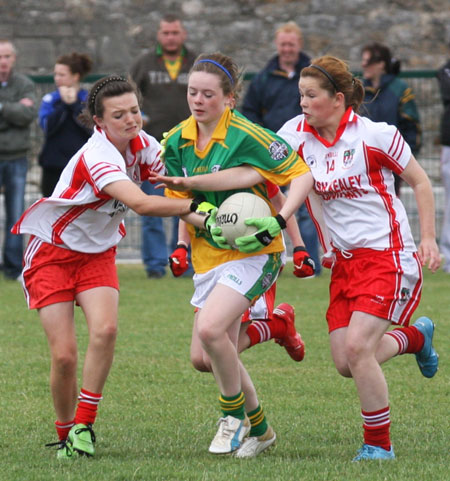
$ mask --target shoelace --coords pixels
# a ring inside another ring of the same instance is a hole
[[[90,424],[85,427],[81,428],[77,428],[79,429],[75,430],[75,434],[78,435],[82,433],[82,432],[89,431],[91,435],[92,444],[93,443],[97,442],[96,441],[95,433],[94,432],[91,425]]]
[[[223,436],[228,438],[233,436],[235,434],[234,433],[228,425],[226,418],[220,418],[217,423],[218,426],[219,424],[219,428],[221,431],[221,433]]]
[[[57,449],[57,450],[64,449],[69,450],[69,446],[67,444],[66,440],[61,440],[59,441],[45,444],[45,447],[51,447],[58,446]]]

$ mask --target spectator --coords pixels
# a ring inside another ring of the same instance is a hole
[[[400,61],[393,58],[389,48],[379,43],[372,43],[363,47],[361,54],[361,65],[363,73],[363,83],[365,90],[364,103],[360,113],[376,122],[384,122],[397,127],[404,138],[411,148],[413,155],[417,155],[421,145],[421,135],[420,120],[412,89],[402,80],[397,77],[400,70]],[[395,190],[398,197],[400,193],[401,178],[395,173]]]
[[[12,280],[21,280],[23,248],[23,236],[13,236],[10,231],[15,222],[20,218],[25,206],[25,190],[27,170],[27,152],[30,146],[30,126],[37,114],[35,90],[33,82],[28,78],[14,70],[16,59],[16,50],[12,42],[6,39],[0,39],[0,189],[2,186],[5,198],[6,214],[5,232],[3,248],[3,267],[5,278]]]
[[[442,228],[440,243],[440,249],[445,259],[443,269],[445,272],[450,273],[450,59],[446,64],[439,69],[437,76],[439,82],[444,109],[441,124],[441,142],[442,146],[441,161],[442,180],[445,192],[444,220]]]
[[[144,54],[136,60],[131,68],[130,73],[141,92],[143,97],[143,112],[146,119],[144,129],[158,140],[162,140],[164,133],[183,120],[190,114],[186,99],[187,87],[187,74],[195,59],[195,55],[184,46],[187,35],[180,19],[176,15],[168,14],[160,20],[156,47],[151,51]],[[155,217],[147,217],[142,219],[142,256],[148,277],[153,278],[159,278],[165,275],[165,270],[168,260],[168,249],[162,219]],[[141,186],[145,193],[155,195],[163,195],[162,191],[155,188],[147,181]],[[175,249],[178,236],[178,218],[173,218],[172,248]]]
[[[59,57],[56,61],[54,69],[54,79],[57,89],[45,95],[42,100],[39,111],[39,123],[44,132],[45,138],[43,147],[38,159],[42,169],[41,191],[44,197],[50,197],[58,181],[62,171],[71,158],[88,139],[92,132],[83,125],[78,119],[88,95],[88,91],[81,88],[80,83],[84,76],[92,69],[92,60],[88,55],[74,52]]]
[[[247,118],[273,131],[277,132],[285,122],[302,113],[298,88],[301,69],[310,65],[310,57],[302,52],[303,44],[303,35],[299,26],[291,20],[279,27],[275,33],[275,42],[277,54],[271,58],[263,70],[253,78],[243,101],[242,112]],[[320,275],[321,265],[319,258],[319,247],[316,229],[304,203],[296,214],[302,236],[307,249],[315,263],[316,275]]]

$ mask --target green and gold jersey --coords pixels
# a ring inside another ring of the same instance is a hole
[[[221,170],[244,165],[251,165],[266,179],[277,185],[287,185],[294,178],[310,171],[302,158],[281,138],[271,131],[251,122],[239,113],[226,108],[207,146],[201,152],[196,148],[197,134],[196,121],[192,116],[171,130],[167,137],[164,157],[169,176],[193,176],[216,172]],[[218,247],[206,231],[188,225],[191,242],[193,267],[197,273],[203,273],[225,262],[250,256],[284,251],[284,246],[281,234],[268,246],[254,254],[247,254],[234,250],[225,250]],[[259,195],[271,205],[272,213],[277,214],[269,199],[266,184],[262,183],[247,189],[213,192],[179,192],[167,189],[165,193],[167,197],[193,197],[202,193],[207,201],[219,207],[224,199],[239,191],[247,191]]]

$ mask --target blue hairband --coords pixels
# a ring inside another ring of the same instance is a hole
[[[203,63],[211,63],[218,67],[219,68],[225,73],[230,80],[230,81],[233,86],[234,82],[233,79],[230,73],[224,66],[217,62],[211,59],[203,59],[196,62],[196,64]]]

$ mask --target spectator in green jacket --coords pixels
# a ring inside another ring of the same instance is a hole
[[[24,203],[27,168],[27,152],[30,146],[30,125],[37,115],[36,99],[34,84],[29,78],[15,71],[14,67],[16,60],[16,50],[12,42],[7,39],[0,39],[0,187],[3,191],[6,211],[5,231],[3,247],[3,271],[6,278],[12,280],[21,280],[23,249],[23,241],[22,236],[12,235],[10,230],[20,217],[25,209],[25,201]]]

